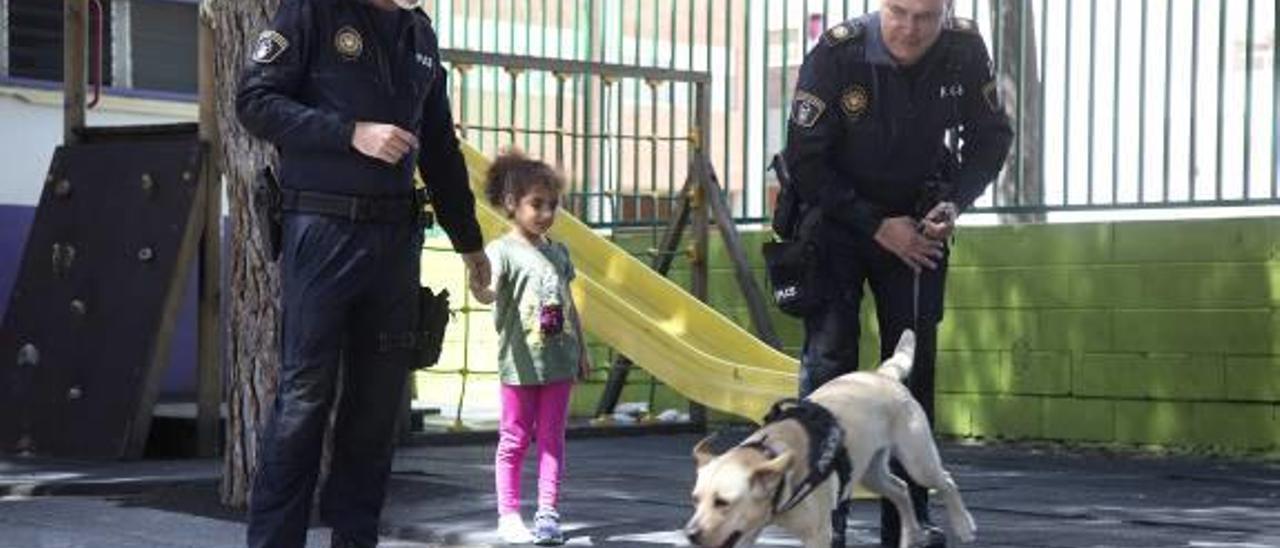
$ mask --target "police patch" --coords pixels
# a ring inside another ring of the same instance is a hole
[[[334,45],[337,52],[343,57],[348,60],[355,60],[361,55],[363,48],[363,40],[359,32],[351,26],[342,26],[336,33],[334,39]]]
[[[1002,103],[997,82],[993,80],[986,84],[982,90],[982,95],[987,105],[992,112],[1000,112],[1002,109]]]
[[[791,119],[797,126],[805,128],[812,128],[821,117],[826,107],[825,103],[817,97],[809,93],[802,91],[797,91],[793,104],[791,115]]]
[[[825,44],[829,46],[834,46],[848,40],[860,37],[862,33],[862,24],[857,21],[851,21],[842,23],[831,28],[823,34],[822,39]]]
[[[281,34],[273,30],[266,30],[261,33],[258,39],[252,56],[252,60],[260,64],[269,64],[273,62],[288,48],[289,44],[288,40]]]
[[[870,101],[870,97],[866,88],[860,85],[855,85],[842,95],[841,102],[842,109],[850,118],[857,119],[868,109]]]
[[[979,29],[978,24],[972,19],[958,17],[954,17],[949,22],[949,27],[952,29],[973,34],[979,34]]]

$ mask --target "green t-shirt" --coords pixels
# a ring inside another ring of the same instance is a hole
[[[511,385],[539,385],[574,379],[580,355],[580,344],[569,314],[569,282],[576,276],[567,248],[556,241],[535,246],[512,234],[508,234],[489,243],[485,250],[492,265],[495,288],[494,319],[499,338],[498,364],[501,383]]]

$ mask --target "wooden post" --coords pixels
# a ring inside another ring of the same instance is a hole
[[[783,346],[774,329],[763,295],[752,274],[742,242],[728,207],[723,198],[717,176],[713,167],[705,156],[699,156],[703,163],[701,183],[704,190],[704,195],[733,266],[736,279],[748,306],[750,316],[758,335],[768,344],[778,350]]]
[[[85,126],[86,74],[85,58],[86,50],[87,0],[64,0],[64,49],[64,144],[74,144],[80,142],[80,133]]]
[[[693,295],[704,302],[708,301],[708,253],[709,217],[705,192],[706,186],[701,182],[709,175],[705,168],[710,140],[710,83],[702,82],[696,86],[695,113],[696,141],[693,148],[693,156],[690,161],[691,175],[697,184],[692,185],[690,197],[693,217],[693,233],[694,241],[691,261],[691,287]],[[691,422],[706,425],[706,406],[691,402],[690,409]]]
[[[206,193],[199,261],[198,363],[197,368],[197,454],[201,457],[212,457],[218,455],[222,394],[222,357],[221,288],[221,174],[218,164],[220,146],[215,108],[214,63],[214,37],[210,22],[201,15],[199,19],[198,40],[199,131],[201,141],[207,147],[202,168],[202,189]]]

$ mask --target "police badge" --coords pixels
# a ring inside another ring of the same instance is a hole
[[[349,61],[358,59],[363,49],[363,43],[362,38],[358,31],[349,26],[344,26],[339,29],[335,35],[334,42],[335,48],[340,55],[345,59]]]
[[[868,109],[870,100],[869,94],[865,87],[859,85],[855,85],[844,93],[841,99],[841,107],[850,119],[858,119]]]

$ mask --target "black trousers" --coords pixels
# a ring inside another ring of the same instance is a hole
[[[916,330],[917,344],[912,373],[905,382],[910,391],[923,408],[932,424],[934,413],[934,379],[936,355],[937,324],[942,320],[946,269],[945,257],[937,270],[922,270],[917,284],[916,274],[897,257],[866,236],[839,227],[827,226],[820,237],[823,247],[822,270],[827,273],[825,291],[828,295],[826,307],[819,313],[804,319],[805,337],[801,360],[799,394],[804,397],[829,380],[858,369],[860,326],[859,311],[865,285],[869,287],[874,297],[880,337],[880,361],[891,356],[903,331],[910,328]],[[897,509],[886,499],[882,499],[881,540],[883,545],[896,547],[900,530]],[[908,483],[917,518],[928,520],[928,490],[915,484],[895,458],[891,465],[893,472]],[[845,518],[837,516],[836,521],[843,524]],[[867,367],[878,367],[878,362]]]
[[[302,548],[305,544],[319,469],[324,434],[340,377],[342,386],[335,425],[330,473],[320,499],[320,517],[337,532],[362,545],[374,546],[392,458],[397,419],[413,356],[411,348],[384,348],[381,335],[404,333],[416,325],[422,231],[413,224],[356,223],[326,216],[286,213],[283,226],[281,266],[282,323],[281,344],[282,360],[276,400],[261,435],[258,467],[251,494],[247,539],[251,548]]]

